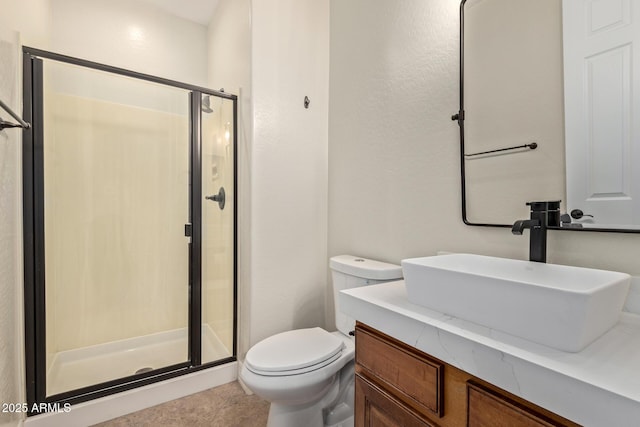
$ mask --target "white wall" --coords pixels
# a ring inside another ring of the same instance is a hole
[[[220,0],[207,29],[207,40],[208,86],[215,89],[223,88],[228,92],[238,94],[241,90],[245,97],[240,107],[246,107],[250,102],[251,64],[251,0]]]
[[[250,344],[274,333],[294,328],[323,325],[327,263],[326,252],[327,220],[327,134],[329,38],[328,30],[329,0],[267,0],[252,2],[252,85],[254,126],[251,159],[251,301]],[[310,109],[304,109],[303,100],[306,95],[311,99]]]
[[[24,401],[23,358],[22,333],[22,294],[21,287],[22,281],[20,247],[21,249],[20,191],[21,179],[18,168],[21,139],[21,131],[17,129],[7,129],[0,132],[0,403],[20,402]],[[17,33],[4,30],[0,32],[0,99],[21,116],[18,87],[20,80],[17,72],[20,59]],[[16,424],[22,414],[0,412],[0,426]],[[0,117],[5,120],[15,122],[5,111],[0,111]]]
[[[205,85],[207,81],[206,64],[206,27],[177,17],[148,4],[127,0],[51,0],[52,31],[51,36],[51,50],[61,53],[157,76],[199,85]]]
[[[514,237],[508,229],[493,229],[464,226],[461,219],[458,127],[449,118],[458,108],[458,0],[406,0],[401,5],[383,0],[356,0],[347,2],[331,1],[331,54],[329,158],[329,255],[351,253],[397,263],[407,257],[433,255],[439,250],[485,254],[524,259],[528,258],[528,234]],[[548,258],[550,262],[617,270],[633,274],[640,274],[637,256],[640,246],[640,236],[619,234],[558,231],[549,233]]]
[[[0,392],[0,402],[25,402],[23,326],[22,272],[21,181],[21,131],[14,129],[0,132]],[[19,44],[46,46],[48,42],[49,28],[49,4],[47,0],[0,0],[0,30],[0,98],[21,116],[20,88],[21,86]],[[18,425],[22,418],[22,414],[0,413],[0,426]],[[8,115],[1,111],[0,116],[8,120]]]
[[[51,21],[50,0],[0,0],[0,5],[2,12],[0,15],[0,28],[10,31],[18,31],[20,34],[20,40],[21,44],[32,47],[48,48],[50,40],[50,27]]]
[[[238,289],[240,294],[238,307],[239,315],[239,353],[244,354],[250,346],[251,290],[251,171],[253,119],[252,115],[251,78],[251,0],[220,0],[208,28],[208,86],[217,89],[223,88],[228,92],[238,94],[238,164],[238,218]]]

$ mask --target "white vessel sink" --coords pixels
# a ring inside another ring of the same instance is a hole
[[[446,255],[402,260],[402,265],[409,301],[422,306],[567,352],[576,352],[580,351],[616,324],[629,289],[630,276],[624,273],[467,254]]]

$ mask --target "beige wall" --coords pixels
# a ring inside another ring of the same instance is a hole
[[[514,237],[508,229],[494,229],[465,226],[461,221],[458,128],[448,117],[458,109],[458,2],[451,0],[409,0],[401,4],[384,0],[358,0],[346,2],[337,0],[331,2],[331,47],[329,153],[329,256],[341,253],[351,253],[397,263],[407,257],[433,255],[439,250],[476,253],[523,259],[528,258],[528,234]],[[549,233],[549,262],[617,270],[633,274],[640,274],[637,256],[640,246],[640,236],[620,234],[557,231]],[[332,310],[329,304],[328,319],[332,319]]]

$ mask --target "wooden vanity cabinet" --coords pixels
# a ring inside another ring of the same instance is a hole
[[[379,427],[523,427],[578,426],[572,422],[509,393],[376,330],[358,321],[356,330],[355,427]]]
[[[404,427],[436,427],[436,424],[430,422],[405,406],[402,402],[395,398],[380,387],[356,374],[355,383],[356,396],[355,409],[355,426]]]

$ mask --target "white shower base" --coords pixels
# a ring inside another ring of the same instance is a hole
[[[238,362],[232,362],[226,364],[213,367],[134,389],[93,400],[72,406],[69,412],[55,412],[29,417],[24,423],[24,427],[86,427],[166,402],[237,380]]]
[[[180,363],[186,362],[188,355],[188,332],[186,327],[174,330],[56,353],[53,358],[47,373],[47,394],[52,395],[128,376],[135,374],[139,370],[145,368],[157,369]],[[222,343],[209,326],[205,324],[202,328],[202,359],[203,363],[230,357],[231,353]]]

